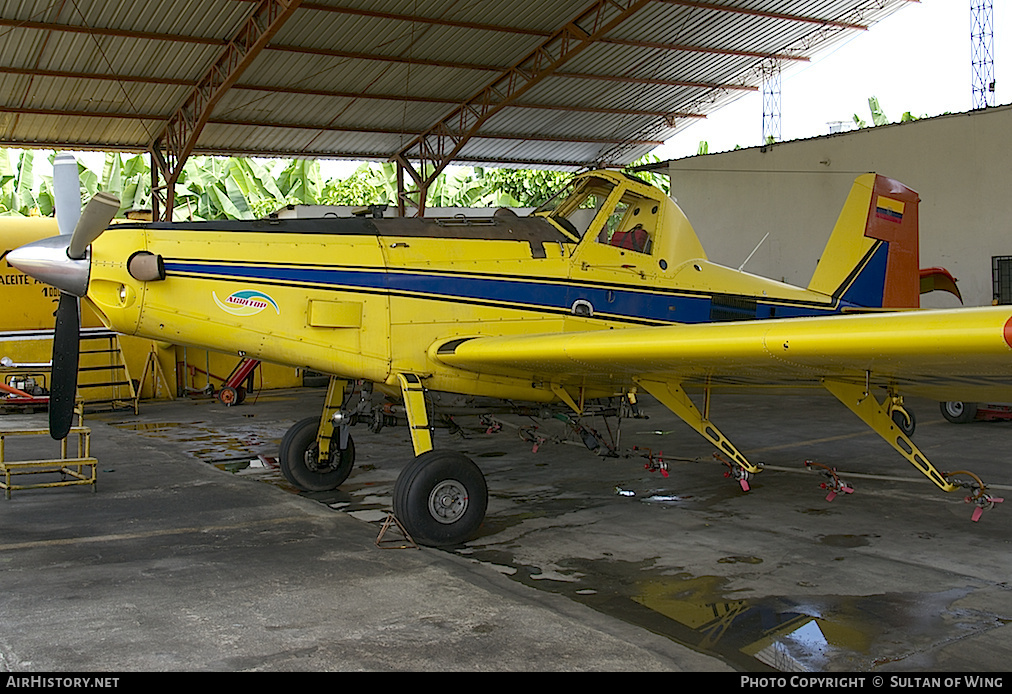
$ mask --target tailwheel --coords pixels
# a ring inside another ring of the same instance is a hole
[[[330,453],[326,461],[321,461],[319,455],[319,445],[316,439],[320,424],[319,417],[310,417],[298,422],[289,429],[282,439],[279,452],[279,462],[282,473],[289,482],[302,491],[326,491],[336,488],[346,480],[354,466],[355,452],[353,441],[349,435],[345,450],[340,450],[339,445],[340,441],[339,430],[335,430],[331,438]]]
[[[916,426],[916,420],[913,413],[905,409],[901,406],[896,406],[890,412],[890,418],[903,434],[909,437],[913,436]]]
[[[483,521],[487,505],[487,486],[483,475],[473,461],[458,452],[431,450],[416,457],[400,474],[395,484],[393,502],[395,515],[417,543],[432,546],[443,546],[463,543],[473,535]]]

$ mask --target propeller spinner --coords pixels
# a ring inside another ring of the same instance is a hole
[[[59,236],[43,239],[11,251],[6,257],[9,263],[26,274],[61,290],[54,334],[49,415],[50,435],[57,440],[65,439],[72,425],[74,402],[76,397],[79,354],[80,298],[86,295],[90,271],[89,246],[108,227],[120,206],[118,198],[103,192],[96,193],[81,213],[79,180],[76,161],[72,155],[60,153],[54,163],[54,192]]]

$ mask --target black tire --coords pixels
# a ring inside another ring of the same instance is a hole
[[[488,497],[485,479],[479,468],[463,454],[451,451],[430,451],[417,457],[401,472],[395,484],[393,497],[394,513],[414,540],[421,544],[435,547],[460,544],[471,538],[484,520]]]
[[[228,408],[241,402],[238,389],[230,386],[223,386],[218,392],[216,398]]]
[[[302,491],[324,491],[335,489],[347,479],[354,465],[355,453],[353,441],[349,435],[347,448],[343,451],[339,450],[339,434],[336,430],[331,438],[330,461],[322,466],[318,460],[318,447],[316,437],[320,421],[318,417],[311,417],[298,422],[287,431],[281,442],[279,453],[279,462],[282,473],[289,482]]]
[[[902,410],[893,410],[891,417],[893,422],[900,430],[904,434],[909,438],[913,436],[916,426],[916,420],[913,412],[907,410],[905,414],[909,415],[909,421]]]
[[[940,402],[940,409],[941,413],[946,420],[952,423],[968,423],[974,421],[977,413],[977,404],[972,402],[954,401],[948,401],[944,402]]]

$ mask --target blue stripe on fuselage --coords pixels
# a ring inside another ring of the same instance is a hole
[[[596,287],[512,278],[327,268],[230,265],[165,261],[166,273],[197,275],[204,277],[332,288],[337,287],[399,293],[421,294],[442,300],[476,301],[568,313],[575,302],[581,300],[590,302],[596,315],[604,318],[654,323],[711,323],[711,296],[642,291],[625,287]],[[756,318],[782,318],[832,314],[840,311],[835,309],[771,302],[757,304]]]

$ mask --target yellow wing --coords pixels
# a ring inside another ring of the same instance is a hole
[[[685,384],[707,383],[713,386],[817,385],[826,380],[867,383],[940,400],[1012,400],[1012,311],[1007,307],[877,313],[826,317],[702,324],[512,337],[482,337],[445,344],[433,355],[446,364],[469,371],[525,378],[564,385],[620,386],[644,379]]]

